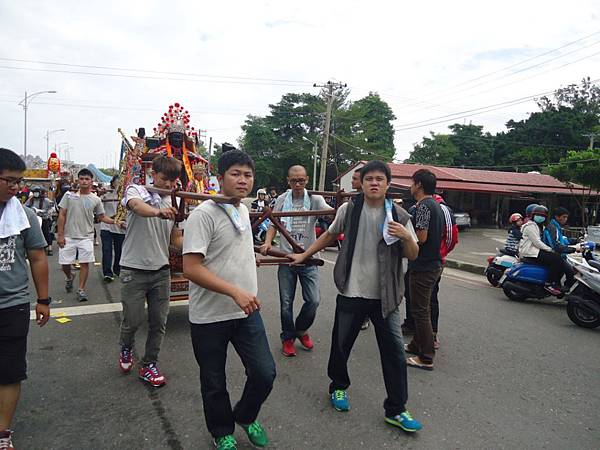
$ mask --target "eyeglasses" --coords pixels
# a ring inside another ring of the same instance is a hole
[[[24,183],[24,178],[20,178],[16,179],[12,178],[0,177],[0,180],[4,181],[8,186],[19,186]]]
[[[289,179],[289,183],[292,184],[302,184],[306,183],[306,179],[302,178],[297,178],[293,179]]]

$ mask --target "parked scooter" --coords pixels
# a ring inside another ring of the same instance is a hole
[[[503,248],[496,248],[496,256],[490,256],[487,258],[488,266],[485,270],[485,274],[487,279],[492,286],[497,287],[502,276],[507,269],[511,267],[519,261],[517,256]]]
[[[575,276],[576,282],[566,297],[567,305],[567,314],[571,321],[577,325],[586,328],[595,328],[600,326],[600,262],[594,259],[592,251],[596,246],[593,242],[582,243],[582,260],[578,261],[570,257],[569,260],[576,272]]]

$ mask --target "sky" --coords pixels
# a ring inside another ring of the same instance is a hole
[[[49,144],[79,163],[93,163],[100,167],[115,167],[121,142],[118,127],[130,135],[140,126],[150,131],[170,104],[178,101],[190,111],[192,124],[216,142],[236,143],[246,115],[267,115],[269,107],[288,92],[320,92],[312,85],[330,80],[346,83],[351,91],[350,100],[359,100],[371,91],[379,93],[394,111],[396,159],[405,159],[416,143],[432,132],[445,132],[451,123],[474,123],[493,133],[504,130],[508,119],[521,120],[538,109],[532,97],[580,81],[585,76],[600,80],[600,0],[565,1],[427,1],[414,2],[368,1],[224,1],[216,2],[156,1],[0,1],[0,146],[23,153],[24,112],[19,103],[25,95],[53,89],[57,93],[32,97],[27,114],[27,153],[46,157],[46,131],[65,129],[51,134]]]

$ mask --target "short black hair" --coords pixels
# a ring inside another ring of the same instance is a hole
[[[568,210],[564,207],[558,206],[560,207],[555,208],[553,212],[554,216],[556,217],[564,215],[570,215],[569,210]]]
[[[413,183],[419,183],[423,189],[426,195],[431,195],[435,194],[436,187],[437,183],[437,179],[434,173],[427,169],[420,169],[413,173],[412,177]]]
[[[181,174],[182,163],[176,158],[163,155],[159,155],[152,160],[152,170],[157,173],[161,173],[166,178],[169,180],[176,180]]]
[[[388,165],[382,161],[378,160],[371,160],[367,164],[360,169],[359,168],[361,181],[362,183],[367,173],[372,172],[380,172],[385,174],[388,183],[392,182],[391,181],[391,171]]]
[[[253,174],[255,171],[255,164],[251,156],[244,152],[240,150],[235,149],[233,150],[229,150],[222,154],[218,160],[217,166],[219,175],[223,176],[227,170],[231,167],[235,165],[245,165],[251,167]]]
[[[92,178],[93,180],[94,176],[93,173],[88,169],[86,168],[82,168],[78,173],[78,178],[82,176],[88,176]]]
[[[26,165],[22,158],[17,154],[11,150],[4,148],[0,148],[0,173],[4,172],[5,170],[10,171],[22,172],[26,170]]]

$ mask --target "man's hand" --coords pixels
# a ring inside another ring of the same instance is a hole
[[[307,258],[307,255],[304,253],[294,253],[286,255],[288,259],[289,258],[292,259],[291,265],[299,265],[303,263]]]
[[[60,234],[57,238],[57,243],[60,248],[64,248],[66,244],[66,241],[64,236],[60,236]]]
[[[162,208],[158,210],[158,212],[157,216],[160,218],[170,220],[175,220],[176,216],[178,212],[176,208],[172,207],[165,207],[167,208]]]
[[[263,256],[267,256],[272,247],[272,243],[269,243],[265,242],[264,244],[260,246],[260,252]]]
[[[45,305],[37,303],[35,308],[36,312],[36,323],[41,327],[45,325],[48,321],[50,317],[50,309],[49,305]]]
[[[116,224],[119,228],[123,229],[126,229],[126,222],[122,221],[119,221],[115,220],[115,226]]]
[[[238,306],[248,315],[257,310],[261,309],[261,304],[259,300],[253,295],[245,291],[240,289],[233,295],[233,299]]]
[[[411,238],[410,232],[400,223],[391,220],[388,224],[388,230],[391,235],[399,238],[402,240],[407,240]]]

